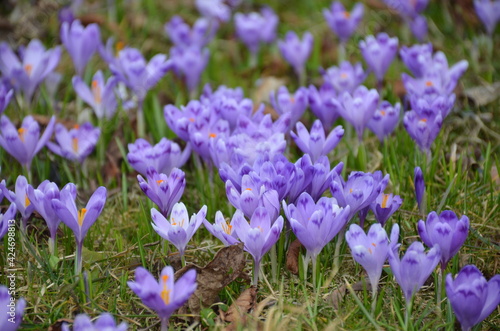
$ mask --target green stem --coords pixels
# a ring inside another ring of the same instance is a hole
[[[313,283],[314,291],[317,292],[318,292],[317,283],[317,255],[311,257],[312,259],[312,271]]]
[[[75,256],[75,276],[77,276],[81,274],[82,268],[82,257],[83,245],[83,241],[77,241],[77,246]]]
[[[277,252],[276,245],[274,245],[271,247],[270,256],[271,260],[272,276],[272,280],[274,284],[277,284],[277,268],[278,270],[277,261]]]
[[[258,283],[260,268],[260,261],[254,260],[253,270],[253,274],[252,285],[257,287]]]
[[[335,247],[334,257],[333,270],[333,274],[335,275],[339,270],[339,266],[340,250],[343,239],[345,235],[346,228],[344,227],[339,233],[337,236],[337,241]]]
[[[405,325],[405,330],[409,331],[409,322],[411,313],[412,305],[412,298],[406,301]]]

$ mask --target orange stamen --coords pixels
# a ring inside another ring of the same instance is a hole
[[[29,76],[30,76],[32,72],[33,66],[29,64],[28,64],[24,66],[24,68],[26,72],[28,75]]]
[[[383,116],[387,115],[386,114],[386,112],[382,110],[381,109],[380,114]]]
[[[423,119],[421,119],[420,122],[422,122],[426,123],[427,121],[427,119],[425,118]]]
[[[425,85],[428,87],[429,87],[433,86],[433,82],[431,81],[426,81]]]
[[[102,100],[101,91],[101,89],[97,81],[93,79],[92,84],[92,91],[94,99],[96,103],[100,104]]]
[[[291,103],[295,103],[295,98],[293,97],[291,97],[290,100]]]
[[[343,14],[344,18],[346,18],[346,19],[350,18],[350,13],[348,11],[344,11]]]
[[[348,76],[348,74],[346,73],[341,73],[340,77],[343,79],[346,79]]]
[[[84,217],[87,211],[86,208],[82,208],[78,213],[78,223],[80,227],[82,226]]]
[[[168,290],[167,282],[169,278],[169,276],[168,275],[164,275],[162,276],[163,288],[160,294],[160,295],[165,304],[168,305],[170,301],[170,294],[171,290]]]
[[[249,188],[244,189],[246,190],[253,191],[251,190],[253,189]]]
[[[195,119],[191,117],[192,118],[189,118],[190,123],[191,122],[195,122]]]
[[[76,124],[72,127],[76,130],[78,130],[80,126],[77,124]]]
[[[25,128],[19,128],[18,131],[18,135],[20,139],[23,143],[25,142],[24,137],[25,132],[26,132]]]
[[[387,208],[387,203],[389,196],[388,194],[384,194],[381,206],[383,208]]]
[[[26,194],[25,196],[25,207],[27,207],[31,204],[30,200]]]
[[[368,248],[369,253],[372,254],[372,249],[370,248]]]
[[[78,138],[74,137],[73,139],[72,137],[72,147],[74,152],[77,153],[78,151]]]
[[[371,243],[372,246],[376,247],[377,245],[375,243]]]
[[[349,191],[349,193],[352,193],[353,191],[352,187]]]
[[[164,182],[164,180],[160,180],[162,179],[158,180],[155,182],[159,185]]]
[[[214,133],[210,133],[209,136],[211,138],[215,138],[217,135]]]
[[[116,52],[118,52],[125,48],[125,43],[122,41],[118,41],[115,46]]]
[[[231,225],[227,223],[223,223],[222,225],[221,223],[221,226],[223,230],[226,234],[231,235],[232,229],[232,225]]]

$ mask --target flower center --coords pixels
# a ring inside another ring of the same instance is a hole
[[[185,220],[183,218],[180,223],[175,222],[175,218],[173,216],[171,219],[171,225],[175,226],[178,225],[182,227],[184,226],[184,224]]]
[[[340,76],[343,80],[344,79],[348,78],[348,74],[343,72],[343,74],[342,72]]]
[[[433,82],[431,81],[426,81],[425,84],[428,88],[429,87],[433,86]]]
[[[20,139],[23,143],[25,142],[24,135],[26,131],[26,129],[24,128],[19,128],[18,131],[18,135]]]
[[[384,194],[381,205],[382,208],[387,208],[387,203],[389,196],[389,194]]]
[[[217,135],[214,133],[210,133],[209,136],[211,138],[215,138]]]
[[[93,80],[92,83],[92,91],[94,99],[97,104],[100,104],[102,100],[101,91],[101,89],[99,85],[97,80]]]
[[[32,76],[31,75],[33,69],[33,66],[29,64],[28,64],[24,66],[24,68],[28,76]]]
[[[223,230],[226,234],[231,235],[232,231],[232,225],[231,225],[226,222],[225,222],[221,224],[221,226]]]
[[[169,276],[167,275],[163,275],[162,278],[163,285],[162,290],[160,295],[162,299],[166,305],[169,305],[170,301],[170,294],[171,290],[168,289],[167,282],[169,278]]]
[[[27,207],[31,204],[30,200],[26,194],[25,196],[25,207]]]
[[[125,45],[126,44],[122,41],[118,41],[115,46],[115,49],[117,53],[123,49],[124,49]]]
[[[86,214],[87,210],[86,208],[82,208],[79,212],[78,210],[78,223],[80,227],[82,226],[85,214]]]
[[[382,110],[380,110],[380,114],[383,116],[387,115],[386,114],[386,112]]]
[[[295,103],[295,98],[293,97],[291,97],[290,100],[291,103]]]
[[[426,120],[428,119],[424,118],[419,121],[425,123],[428,121]]]
[[[192,118],[189,118],[190,123],[191,122],[195,122],[195,119],[191,117]]]
[[[343,14],[344,18],[349,19],[350,17],[350,12],[346,11],[344,11]]]
[[[157,185],[160,185],[165,181],[161,179],[156,181]]]

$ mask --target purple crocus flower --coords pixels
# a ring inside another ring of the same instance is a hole
[[[205,109],[208,107],[197,100],[191,100],[186,106],[182,106],[180,109],[173,105],[169,104],[164,107],[164,117],[170,129],[181,139],[189,143],[189,127],[192,126],[196,119],[202,116],[209,116],[210,112]]]
[[[139,138],[132,144],[128,144],[128,150],[127,159],[132,168],[146,177],[148,167],[152,167],[159,173],[170,174],[173,168],[179,168],[183,166],[191,154],[191,149],[189,143],[182,152],[180,146],[176,143],[165,138],[162,138],[156,145],[152,146],[146,139]]]
[[[418,78],[423,77],[430,62],[432,62],[433,47],[431,43],[425,44],[417,44],[410,47],[402,46],[399,53],[401,58],[403,62],[413,75]]]
[[[496,25],[500,19],[500,0],[474,0],[474,7],[477,15],[484,25],[488,34],[492,36],[495,29]]]
[[[14,92],[5,82],[1,81],[0,82],[0,115],[2,114],[8,105],[9,104]]]
[[[270,214],[265,207],[258,207],[252,215],[250,222],[247,222],[243,216],[243,213],[239,211],[235,212],[234,229],[237,235],[244,244],[244,249],[251,254],[254,260],[254,272],[252,285],[257,286],[260,267],[260,262],[264,254],[266,254],[277,241],[281,233],[283,226],[283,218],[281,215],[275,220],[271,218]]]
[[[61,221],[61,220],[56,213],[52,205],[52,199],[60,199],[60,192],[57,184],[49,181],[50,180],[45,180],[35,189],[33,186],[29,185],[27,189],[27,196],[36,211],[40,214],[47,224],[50,233],[49,244],[49,249],[51,254],[56,254],[56,242],[57,230]]]
[[[377,287],[379,282],[383,267],[388,255],[388,251],[391,249],[386,232],[380,223],[374,223],[370,228],[367,235],[361,227],[356,224],[351,224],[345,235],[346,241],[350,248],[352,256],[355,261],[363,266],[367,273],[370,281],[372,291],[374,298],[377,291]],[[399,228],[398,224],[394,224],[391,233],[390,238],[391,244],[398,242],[399,232]]]
[[[320,120],[325,128],[331,128],[333,124],[337,119],[339,115],[335,106],[331,101],[331,99],[336,98],[337,94],[333,86],[329,83],[324,83],[319,90],[314,86],[310,84],[308,91],[308,96],[309,106],[314,115]]]
[[[370,70],[373,71],[379,83],[383,81],[385,73],[396,56],[398,49],[398,37],[391,38],[385,33],[379,33],[377,37],[369,36],[364,40],[359,43],[360,50]]]
[[[419,15],[409,20],[408,25],[409,23],[410,30],[417,40],[421,42],[425,39],[428,33],[428,26],[426,17],[422,15]]]
[[[325,71],[321,70],[324,82],[329,84],[334,87],[334,88],[339,95],[345,92],[352,93],[356,88],[360,86],[367,76],[362,67],[361,63],[352,64],[348,61],[344,61],[338,66],[333,66],[329,68]]]
[[[367,124],[376,112],[379,101],[379,93],[374,89],[369,90],[364,86],[360,86],[351,94],[345,91],[337,100],[332,98],[332,101],[335,105],[339,114],[355,128],[359,141],[362,141],[364,130]]]
[[[334,1],[331,6],[331,10],[325,9],[323,10],[323,14],[328,24],[332,31],[336,33],[342,43],[346,43],[358,26],[361,21],[363,17],[364,9],[362,3],[357,3],[353,8],[351,12],[347,11],[343,5],[340,1]]]
[[[370,208],[373,212],[378,223],[384,226],[386,222],[393,213],[399,209],[403,202],[399,195],[387,194],[381,192],[375,200],[375,201],[370,204]]]
[[[443,120],[442,116],[438,113],[437,115],[427,118],[419,116],[416,112],[412,110],[405,113],[403,121],[404,126],[410,136],[416,143],[423,152],[430,153],[430,147],[436,138],[439,133],[442,126]]]
[[[199,18],[194,24],[192,28],[179,16],[175,15],[171,19],[164,27],[165,31],[169,36],[174,45],[183,48],[196,47],[200,49],[206,46],[213,38],[217,30],[219,25],[216,21],[205,18]]]
[[[389,181],[389,174],[382,178],[382,174],[379,170],[372,174],[355,171],[349,175],[348,179],[345,183],[338,173],[332,173],[332,180],[330,186],[330,190],[333,197],[337,199],[339,205],[344,207],[346,206],[350,206],[350,219],[359,211],[367,207],[378,197],[380,193],[384,191]]]
[[[278,114],[282,115],[285,113],[290,113],[290,128],[298,122],[304,113],[308,106],[308,92],[307,88],[303,87],[298,88],[295,93],[291,94],[285,86],[281,86],[276,92],[272,91],[270,94],[270,100],[271,104]]]
[[[231,15],[231,11],[229,6],[222,0],[195,0],[195,4],[199,12],[205,17],[211,20],[211,21],[215,21],[219,20],[223,22],[229,21]]]
[[[423,96],[410,95],[409,99],[410,101],[411,109],[417,113],[421,118],[431,118],[439,114],[440,114],[443,119],[448,115],[453,108],[455,102],[456,96],[453,92],[452,94],[448,95],[440,95],[434,96],[427,94],[421,95]]]
[[[311,132],[308,132],[306,127],[299,121],[296,125],[297,135],[292,130],[290,134],[301,151],[310,155],[313,163],[317,161],[320,156],[329,154],[338,144],[344,135],[344,129],[340,125],[336,127],[325,138],[325,132],[320,120],[315,120],[311,128]]]
[[[488,317],[497,307],[500,303],[500,274],[494,276],[487,282],[479,269],[473,265],[465,265],[460,271],[454,280],[451,273],[446,276],[446,293],[454,312],[464,331],[470,331],[472,327],[478,324]]]
[[[250,173],[242,176],[241,185],[241,190],[237,190],[235,186],[230,180],[226,181],[226,194],[229,201],[235,208],[241,210],[247,218],[250,218],[258,207],[265,207],[271,219],[275,220],[279,214],[280,209],[279,196],[277,191],[273,189],[268,189],[265,184],[255,172],[250,172]]]
[[[236,217],[237,219],[236,213],[241,211],[237,211],[233,216],[230,223],[225,220],[223,215],[221,211],[217,211],[215,217],[215,223],[213,224],[209,223],[206,219],[202,220],[205,227],[211,234],[217,238],[222,241],[225,246],[229,246],[235,244],[239,242],[239,240],[234,229],[234,224]]]
[[[51,142],[47,142],[47,147],[54,153],[72,161],[83,163],[94,149],[100,136],[100,128],[93,127],[89,121],[80,125],[76,125],[69,131],[60,123],[56,123],[55,134],[57,144]]]
[[[147,181],[140,175],[137,176],[138,181],[141,189],[151,201],[157,205],[161,212],[166,218],[170,213],[174,205],[179,201],[182,196],[186,184],[185,177],[185,173],[181,170],[177,168],[173,168],[169,175],[163,173],[159,173],[152,167],[147,167]]]
[[[42,43],[37,39],[33,39],[26,48],[22,47],[19,51],[19,57],[15,54],[8,44],[4,43],[0,43],[0,70],[17,92],[22,89],[25,101],[29,103],[38,85],[54,70],[58,63],[61,55],[61,49],[59,46],[46,50]]]
[[[108,119],[112,118],[115,113],[117,106],[116,95],[115,97],[114,89],[118,82],[114,76],[110,77],[106,82],[101,71],[99,69],[93,77],[90,89],[79,76],[74,76],[72,80],[73,87],[78,96],[90,106],[99,119],[105,117]]]
[[[191,47],[187,48],[177,47],[173,47],[170,51],[170,56],[172,63],[172,67],[175,74],[184,78],[188,90],[193,94],[198,86],[200,81],[201,76],[208,62],[210,54],[208,48],[199,49],[198,47]]]
[[[204,116],[199,117],[188,127],[189,137],[189,141],[192,147],[193,151],[199,155],[208,167],[211,167],[212,163],[210,151],[210,146],[219,139],[224,139],[229,135],[230,131],[228,122],[215,116],[210,116],[207,114],[210,110],[206,108]]]
[[[7,234],[9,226],[9,221],[14,219],[16,215],[17,211],[16,205],[15,203],[11,203],[9,207],[5,213],[4,214],[0,213],[0,240]]]
[[[423,206],[422,202],[424,197],[425,191],[425,186],[424,177],[421,168],[417,166],[417,167],[414,168],[414,186],[415,194],[418,206],[420,210],[423,210]]]
[[[20,128],[18,129],[14,126],[7,116],[2,115],[0,119],[0,145],[22,165],[28,169],[29,171],[33,157],[42,149],[50,138],[53,132],[55,123],[55,116],[52,116],[42,136],[40,138],[40,126],[31,115],[24,118]]]
[[[99,27],[96,23],[83,27],[79,20],[74,20],[71,24],[66,22],[61,25],[60,37],[62,42],[72,59],[76,69],[76,71],[79,76],[83,76],[86,65],[97,50],[100,43],[100,32]]]
[[[125,83],[134,93],[137,97],[140,107],[138,108],[142,109],[142,103],[148,91],[155,86],[158,82],[172,67],[172,61],[167,59],[166,55],[162,54],[156,54],[148,63],[139,50],[134,48],[125,48],[119,52],[118,56],[114,62],[110,63],[110,69],[117,78]]]
[[[5,331],[14,331],[18,329],[21,323],[25,308],[26,308],[26,303],[25,299],[21,298],[15,302],[15,298],[11,297],[10,291],[6,286],[0,285],[0,330]]]
[[[433,246],[426,255],[425,249],[421,242],[413,242],[407,250],[403,258],[399,258],[396,242],[391,241],[391,246],[395,248],[388,250],[390,267],[393,273],[402,290],[408,306],[414,294],[419,290],[438,264],[441,256],[441,251],[439,245]]]
[[[289,64],[293,67],[296,74],[302,79],[305,73],[305,64],[311,53],[313,45],[314,40],[312,34],[308,32],[304,33],[302,40],[300,40],[296,33],[292,31],[288,31],[285,36],[285,40],[278,40],[278,47],[282,55]]]
[[[306,265],[311,258],[313,265],[313,271],[316,266],[317,257],[326,244],[327,244],[341,231],[347,222],[350,212],[350,206],[344,208],[339,207],[335,198],[331,198],[323,197],[316,203],[308,193],[305,192],[300,195],[295,204],[287,204],[283,200],[283,209],[293,231],[297,238],[307,250],[306,257]]]
[[[238,99],[222,95],[218,96],[212,96],[208,106],[213,108],[214,112],[227,121],[233,133],[237,126],[239,121],[248,120],[255,123],[260,116],[263,116],[264,105],[262,104],[254,113],[254,106],[252,100],[247,98]]]
[[[117,326],[113,316],[109,313],[102,313],[94,322],[85,314],[81,314],[77,315],[73,323],[72,331],[91,331],[95,330],[116,331],[126,331],[128,327],[127,323],[123,322]],[[68,324],[64,323],[62,327],[62,331],[70,331]]]
[[[29,184],[28,183],[26,177],[19,175],[16,180],[14,191],[11,191],[6,188],[5,181],[3,180],[0,187],[3,191],[4,196],[12,203],[15,203],[17,211],[21,214],[22,223],[21,227],[22,231],[26,231],[27,226],[27,222],[34,210],[34,206],[32,205],[27,193]]]
[[[76,257],[75,272],[77,275],[81,273],[82,265],[82,256],[83,242],[86,235],[91,226],[93,225],[103,210],[106,199],[107,191],[105,187],[101,186],[93,193],[85,207],[79,210],[77,208],[75,200],[77,192],[76,187],[73,183],[68,183],[60,192],[60,199],[52,199],[52,207],[55,213],[63,223],[67,225],[74,233],[77,246]]]
[[[255,56],[258,52],[261,43],[272,43],[276,37],[276,29],[278,22],[278,18],[272,9],[268,7],[262,8],[260,13],[254,12],[247,14],[236,13],[234,16],[236,32],[237,35],[249,49],[251,53]]]
[[[378,108],[373,116],[367,124],[368,128],[377,135],[378,139],[382,142],[384,141],[385,137],[389,136],[394,130],[399,122],[401,105],[398,103],[393,106],[387,101],[383,101]]]
[[[428,214],[426,222],[422,220],[418,221],[417,229],[421,239],[429,247],[439,244],[441,251],[441,268],[444,272],[448,263],[461,247],[467,238],[469,226],[469,221],[468,217],[464,215],[459,219],[455,213],[449,209],[440,213],[439,216],[434,211]]]
[[[169,241],[177,248],[182,259],[183,259],[187,244],[202,223],[206,217],[207,209],[206,205],[203,206],[197,214],[193,214],[190,219],[185,204],[181,202],[174,204],[170,215],[170,219],[168,220],[159,212],[153,208],[151,210],[151,216],[153,221],[152,225],[154,230],[163,238]]]
[[[195,291],[197,287],[196,278],[197,274],[195,269],[190,269],[174,283],[174,271],[171,266],[167,266],[162,269],[159,281],[147,270],[139,266],[135,272],[135,281],[128,281],[127,284],[137,296],[139,296],[144,304],[155,311],[161,320],[161,330],[168,330],[168,321],[173,312],[180,308],[189,298]]]
[[[427,6],[429,0],[383,0],[387,5],[395,10],[401,14],[405,19],[412,18],[416,16],[422,12]]]

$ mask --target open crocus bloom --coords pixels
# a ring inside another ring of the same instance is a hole
[[[144,304],[155,311],[162,321],[162,330],[167,330],[168,320],[174,311],[181,307],[195,291],[197,287],[196,278],[197,274],[195,269],[190,269],[174,283],[174,269],[170,266],[165,266],[162,271],[158,282],[149,271],[142,267],[138,267],[135,272],[135,282],[131,281],[127,282],[128,285],[137,296],[139,296]]]
[[[48,148],[54,153],[59,155],[69,160],[83,163],[94,149],[100,136],[100,128],[93,127],[91,123],[87,122],[80,125],[75,125],[72,129],[68,130],[61,123],[56,123],[55,136],[57,144],[49,141],[47,144]]]
[[[203,224],[209,232],[223,242],[227,246],[235,244],[239,242],[238,238],[234,229],[235,213],[230,223],[225,220],[221,211],[217,211],[215,217],[215,223],[213,224],[209,223],[206,219],[203,220]]]
[[[117,107],[117,103],[114,89],[118,82],[118,80],[113,76],[106,81],[102,72],[98,70],[94,75],[90,87],[87,86],[79,76],[73,76],[72,83],[75,91],[81,99],[91,107],[96,115],[100,119],[104,117],[108,119],[112,118],[115,113]]]
[[[127,323],[123,322],[117,325],[112,315],[108,313],[102,313],[93,323],[91,320],[86,314],[81,314],[77,315],[73,323],[72,331],[92,331],[96,330],[111,331],[124,331],[128,329]],[[62,327],[62,331],[70,331],[68,324],[64,323]]]

